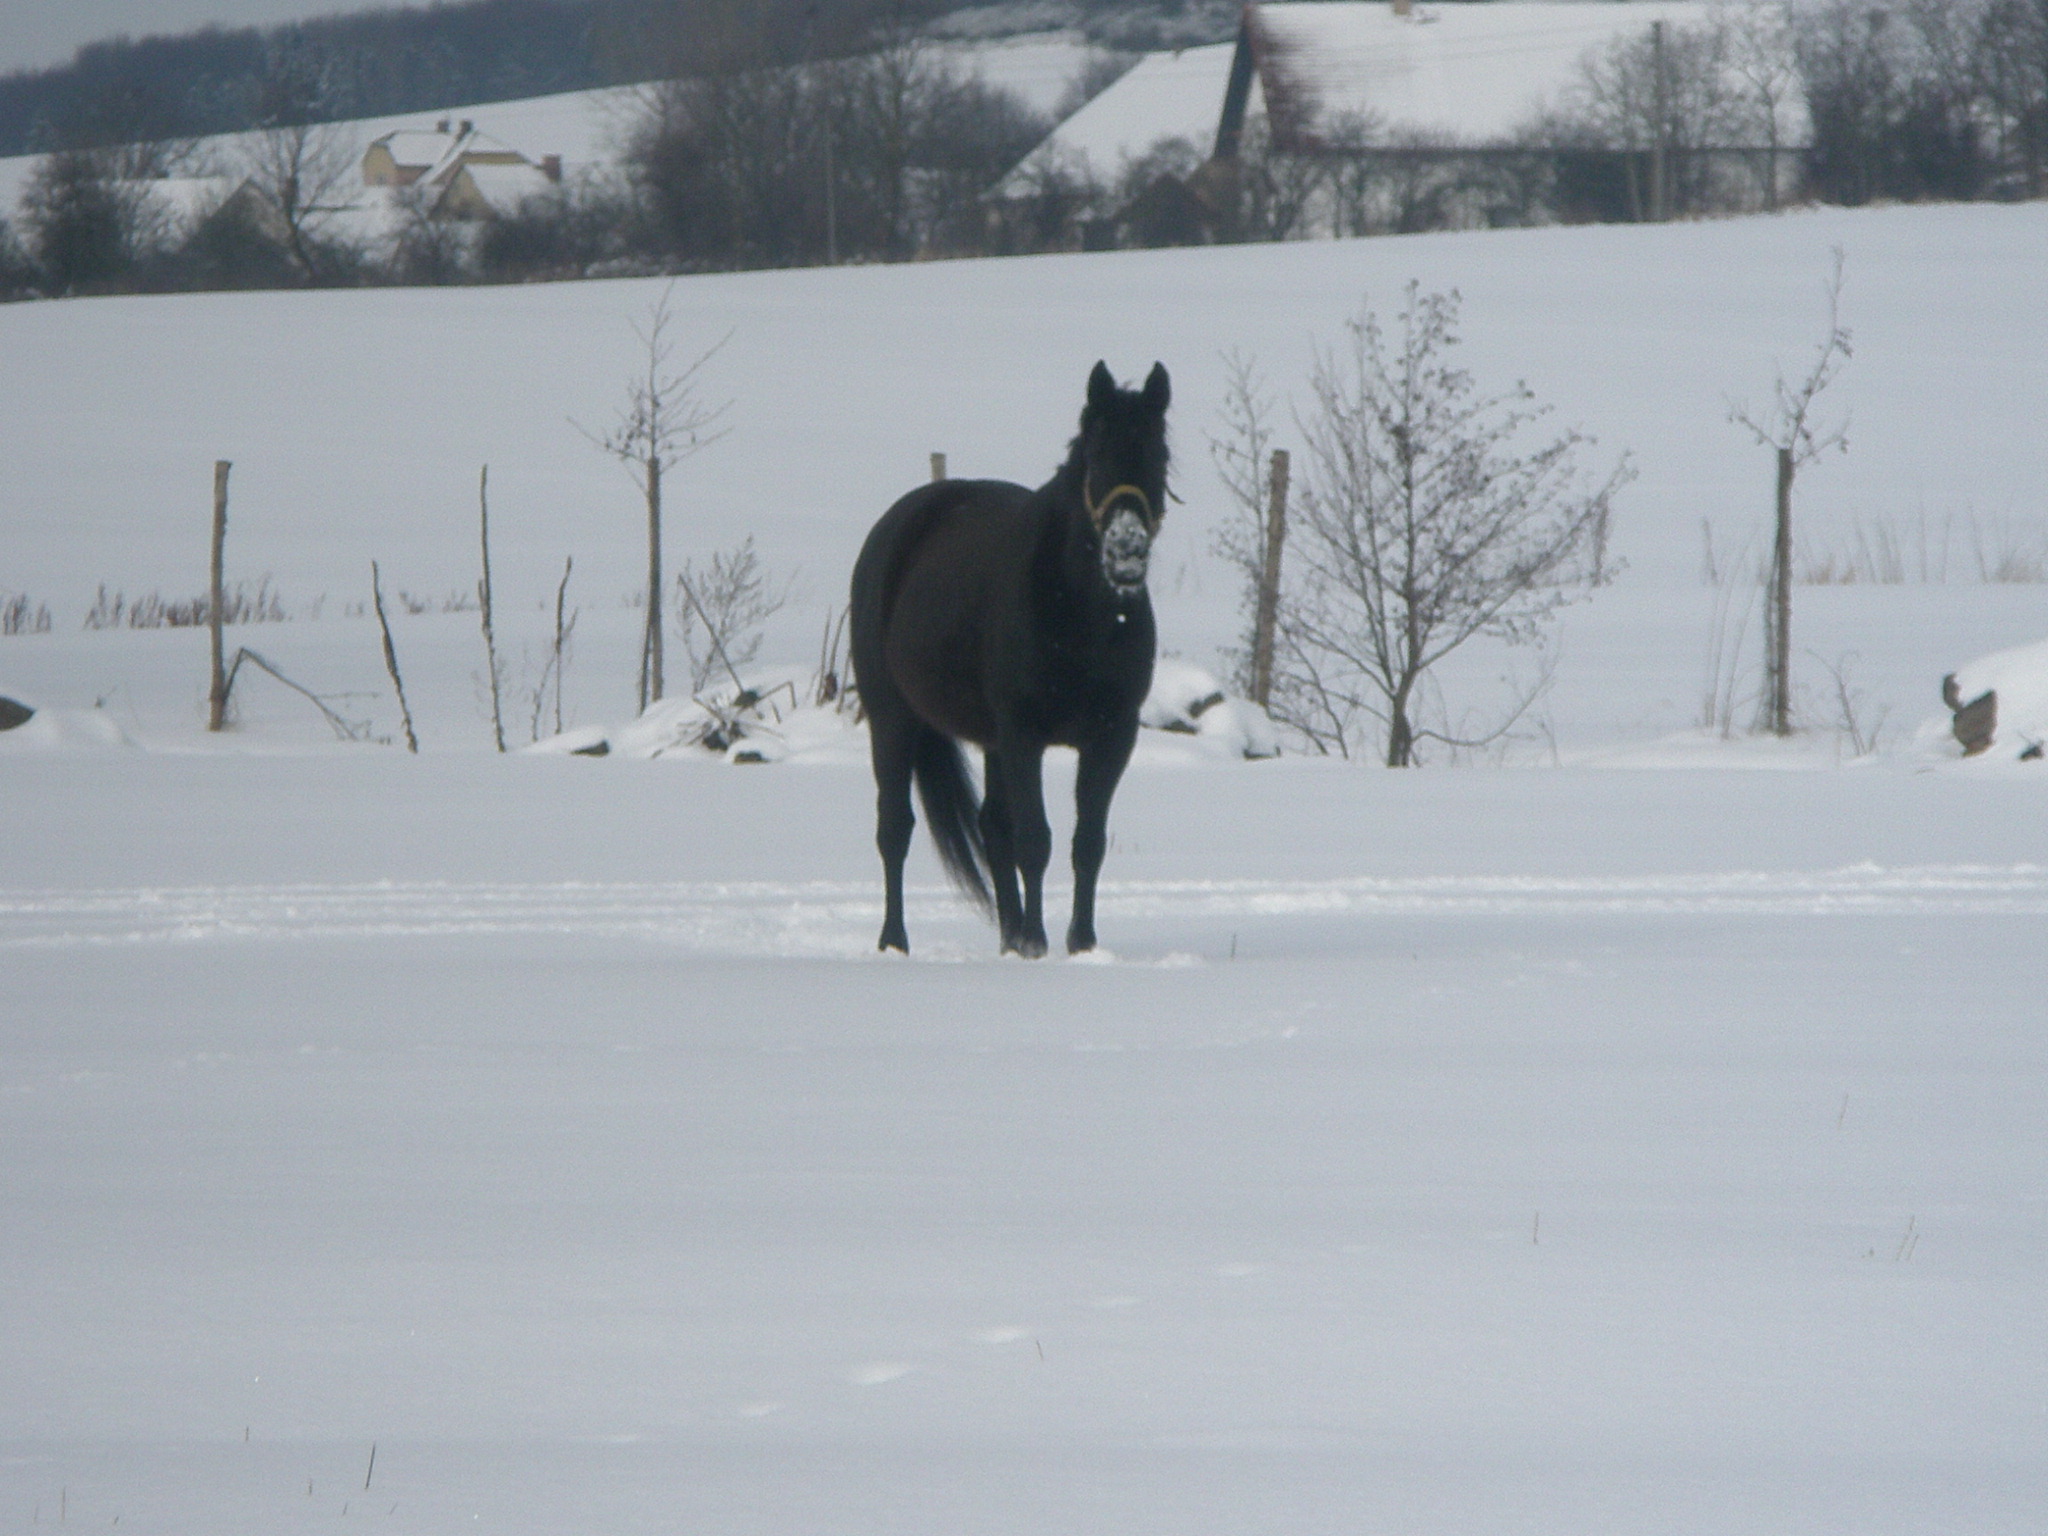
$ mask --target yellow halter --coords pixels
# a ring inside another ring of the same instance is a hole
[[[1098,528],[1102,526],[1107,508],[1121,496],[1127,493],[1136,498],[1140,505],[1142,518],[1149,532],[1156,533],[1159,521],[1145,492],[1138,486],[1128,483],[1116,485],[1099,500],[1089,501],[1086,496],[1084,479],[1084,503],[1092,521]]]

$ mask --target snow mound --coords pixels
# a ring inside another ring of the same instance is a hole
[[[1991,741],[1983,755],[1994,759],[2038,760],[2048,739],[2048,640],[1989,654],[1966,663],[1954,672],[1954,696],[1966,705],[1988,693],[1995,693]],[[1963,755],[1963,746],[1955,739],[1952,714],[1928,720],[1917,735],[1919,745],[1946,757]]]
[[[583,727],[560,733],[522,750],[535,755],[604,757],[613,755],[642,760],[681,756],[700,759],[718,757],[742,766],[792,761],[866,761],[865,739],[850,710],[804,703],[807,682],[793,674],[755,681],[742,690],[730,687],[693,697],[673,697],[654,704],[633,722],[615,727]]]
[[[139,745],[121,726],[102,710],[37,709],[22,725],[0,733],[0,754],[93,752],[116,750],[139,750]]]
[[[1152,687],[1139,715],[1142,728],[1196,738],[1202,757],[1232,759],[1265,759],[1280,755],[1272,720],[1253,703],[1229,697],[1212,673],[1183,659],[1168,657],[1155,663]]]

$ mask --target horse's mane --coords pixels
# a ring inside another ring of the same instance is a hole
[[[1055,473],[1054,481],[1064,487],[1077,490],[1081,487],[1085,470],[1084,447],[1086,432],[1096,408],[1091,404],[1084,406],[1079,429],[1070,441],[1065,459]],[[1160,443],[1162,486],[1170,488],[1171,466],[1171,453],[1162,422]],[[1119,395],[1135,396],[1138,392],[1119,388]]]

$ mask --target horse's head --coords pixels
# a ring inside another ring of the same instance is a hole
[[[1163,365],[1156,362],[1141,390],[1121,389],[1100,360],[1089,375],[1086,401],[1075,446],[1080,471],[1079,488],[1106,581],[1119,597],[1133,597],[1145,588],[1150,546],[1164,516],[1168,459],[1164,418],[1170,399],[1170,381]]]

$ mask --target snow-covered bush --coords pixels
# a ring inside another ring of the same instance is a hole
[[[1279,749],[1271,721],[1254,704],[1228,697],[1212,673],[1182,659],[1166,657],[1155,663],[1152,687],[1140,711],[1140,723],[1143,728],[1198,737],[1205,747],[1224,756],[1254,759],[1276,757]]]

